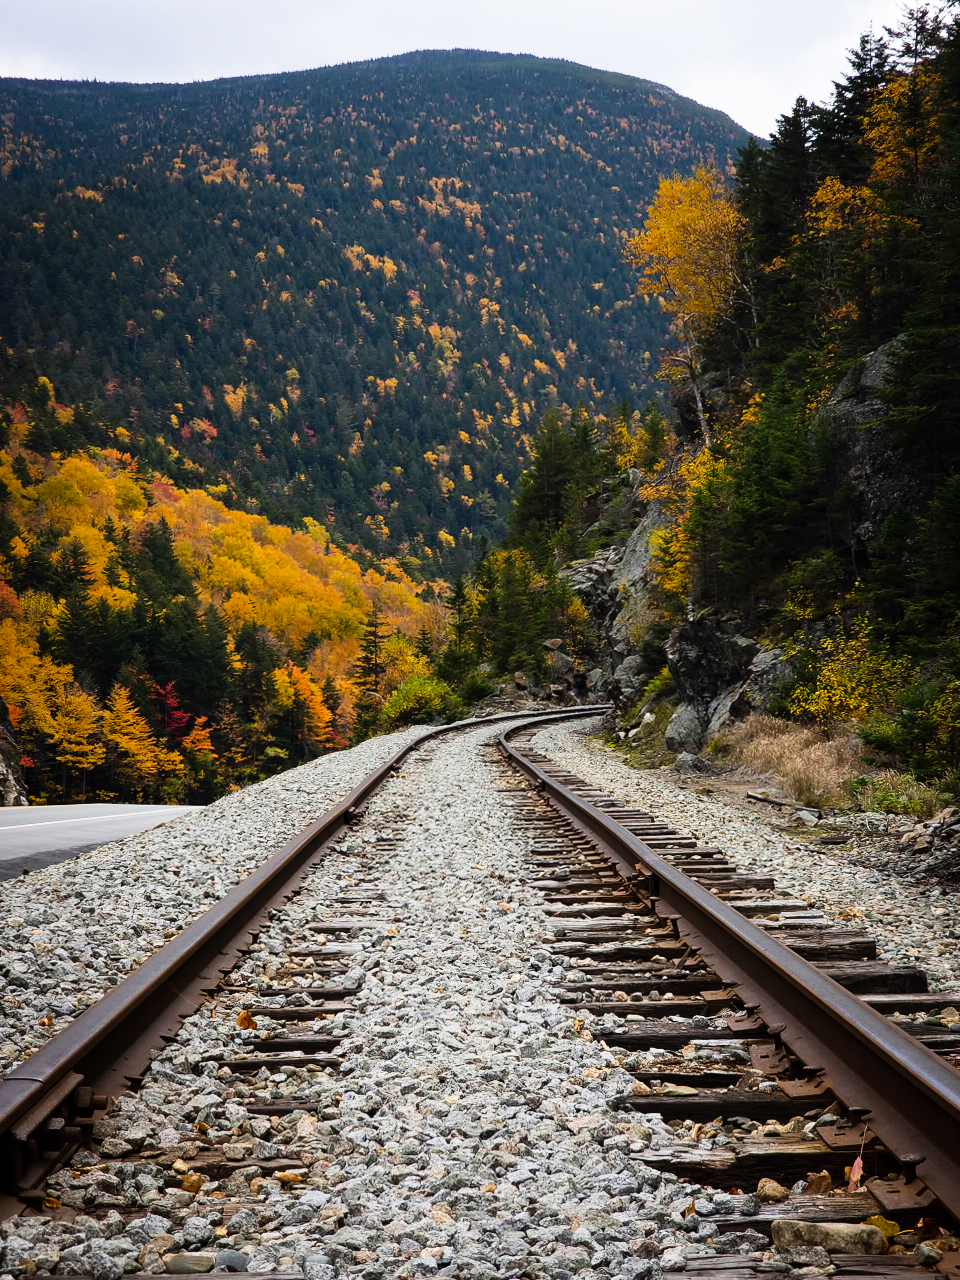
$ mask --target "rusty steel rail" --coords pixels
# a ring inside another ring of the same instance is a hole
[[[301,833],[291,838],[268,860],[0,1082],[0,1196],[17,1200],[32,1192],[57,1162],[58,1155],[86,1139],[94,1113],[107,1107],[111,1096],[138,1083],[152,1053],[174,1037],[181,1021],[195,1011],[258,934],[268,914],[288,897],[320,848],[358,816],[358,810],[412,751],[444,734],[508,720],[543,722],[599,714],[606,706],[537,712],[516,712],[458,722],[427,731],[363,778],[346,796]]]
[[[725,984],[736,987],[739,996],[811,1071],[815,1071],[854,1117],[859,1118],[901,1164],[907,1184],[916,1175],[955,1217],[960,1217],[960,1074],[888,1019],[665,860],[616,821],[545,773],[506,741],[516,730],[503,733],[498,742],[505,756],[572,821],[596,840],[620,872],[651,898],[658,916],[673,918],[682,939],[706,959]]]

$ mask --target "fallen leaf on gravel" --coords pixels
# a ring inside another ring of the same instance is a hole
[[[863,1175],[863,1165],[861,1157],[859,1155],[849,1169],[848,1176],[848,1192],[855,1192],[859,1190],[861,1179]]]
[[[498,905],[500,908],[507,912],[512,912],[512,907],[505,902],[499,902]]]
[[[245,1030],[253,1030],[257,1029],[257,1024],[255,1020],[252,1016],[249,1010],[242,1010],[237,1019],[237,1028]]]
[[[43,1207],[48,1210],[53,1210],[58,1209],[62,1206],[60,1200],[54,1196],[46,1196],[43,1202]]]
[[[42,1027],[52,1026],[53,1020],[52,1015],[46,1015],[45,1017],[39,1020],[36,1025]]]
[[[497,1184],[494,1182],[488,1182],[482,1189],[482,1193],[495,1193],[497,1189]]]
[[[195,1194],[200,1191],[204,1184],[205,1180],[203,1175],[199,1173],[190,1173],[182,1178],[180,1185],[181,1189],[190,1193]]]
[[[901,1228],[898,1224],[889,1220],[878,1214],[867,1218],[863,1220],[863,1225],[869,1225],[878,1228],[888,1239],[901,1233]]]
[[[304,1179],[302,1174],[291,1171],[278,1171],[272,1175],[275,1180],[283,1184],[301,1183]]]
[[[575,1032],[579,1034],[583,1030],[586,1022],[582,1019],[576,1018],[573,1023],[573,1027]]]

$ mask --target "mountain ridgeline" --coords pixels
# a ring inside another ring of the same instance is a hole
[[[52,420],[29,441],[39,454],[95,446],[115,448],[182,488],[206,488],[224,502],[287,523],[319,519],[360,554],[397,555],[414,576],[456,572],[471,560],[479,539],[500,537],[512,487],[528,459],[528,438],[545,409],[643,399],[668,322],[655,297],[638,295],[635,274],[622,255],[662,177],[706,163],[725,168],[748,136],[732,120],[655,84],[559,61],[467,51],[431,52],[304,72],[177,86],[0,80],[0,339],[16,369],[50,377],[63,401],[82,406],[69,425]]]

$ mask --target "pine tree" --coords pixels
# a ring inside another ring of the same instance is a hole
[[[450,623],[449,623],[455,649],[460,652],[464,647],[464,641],[468,625],[469,605],[469,599],[463,575],[459,575],[455,578],[450,592],[445,603],[449,611]]]
[[[322,694],[323,702],[330,714],[329,735],[329,746],[331,750],[339,750],[348,744],[344,735],[340,715],[344,699],[332,675],[328,674],[325,678],[322,687]]]
[[[373,601],[366,623],[358,659],[351,673],[357,690],[355,702],[351,739],[355,743],[365,740],[374,730],[384,702],[381,689],[384,674],[382,617],[379,604]]]
[[[352,672],[354,682],[359,689],[375,696],[380,696],[382,682],[385,671],[382,654],[384,639],[382,614],[378,603],[373,601],[365,625],[359,656]]]
[[[919,266],[922,283],[914,309],[908,314],[903,342],[893,361],[891,384],[886,398],[894,408],[888,427],[899,442],[924,452],[930,476],[943,476],[960,461],[960,243],[956,231],[960,200],[960,18],[955,18],[943,38],[943,47],[937,59],[938,80],[936,106],[941,120],[943,163],[925,195],[928,227],[920,245],[924,256]]]
[[[425,622],[423,622],[418,630],[415,642],[415,652],[420,656],[426,658],[429,662],[433,657],[434,653],[432,636]]]

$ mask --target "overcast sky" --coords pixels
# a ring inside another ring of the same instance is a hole
[[[429,48],[475,48],[559,57],[658,81],[709,106],[718,107],[758,134],[766,135],[799,94],[821,101],[844,70],[847,50],[872,22],[876,30],[895,22],[903,7],[898,0],[625,0],[337,0],[0,0],[0,75],[139,81],[183,81],[308,68]]]

